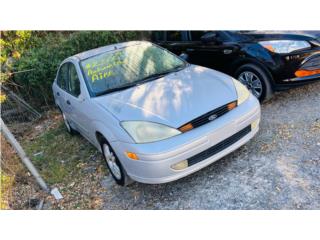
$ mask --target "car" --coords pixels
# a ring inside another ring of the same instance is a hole
[[[152,33],[152,41],[157,44],[173,52],[178,55],[183,54],[185,58],[191,63],[215,69],[230,75],[242,82],[261,102],[270,99],[272,95],[275,91],[285,90],[289,88],[320,80],[320,39],[319,32],[306,32],[303,34],[283,32],[249,31],[156,31]]]
[[[181,178],[201,169],[219,159],[238,148],[247,142],[258,132],[260,119],[260,103],[240,82],[225,74],[203,67],[190,64],[167,50],[149,42],[143,41],[133,41],[102,47],[77,54],[64,60],[60,66],[52,86],[55,102],[62,114],[66,128],[71,133],[79,132],[103,154],[108,168],[115,181],[120,185],[126,185],[134,180],[139,182],[155,184],[168,182]]]

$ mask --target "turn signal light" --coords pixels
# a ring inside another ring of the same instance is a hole
[[[265,48],[272,52],[275,52],[275,50],[272,45],[264,45]]]
[[[302,69],[297,71],[296,70],[295,75],[298,77],[304,77],[313,75],[318,74],[320,74],[320,69],[312,70],[306,70]]]
[[[227,107],[229,111],[233,109],[237,106],[237,102],[232,102],[231,104],[230,102],[227,106]]]
[[[186,132],[192,129],[193,129],[193,125],[190,123],[188,124],[187,124],[179,128],[180,131],[182,132]]]
[[[139,160],[138,156],[134,153],[130,152],[126,152],[127,157],[133,160]]]

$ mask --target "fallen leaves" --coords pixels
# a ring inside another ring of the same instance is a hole
[[[320,133],[320,119],[316,119],[312,125],[311,124],[310,132],[315,133]]]
[[[292,133],[290,132],[294,129],[294,125],[291,125],[283,124],[279,126],[278,131],[278,136],[283,139],[286,140],[290,140],[292,137]]]

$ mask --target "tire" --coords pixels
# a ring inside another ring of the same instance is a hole
[[[133,181],[127,174],[125,170],[119,160],[116,154],[108,142],[104,139],[102,139],[100,145],[101,143],[101,148],[103,156],[106,162],[107,167],[113,178],[117,184],[122,186],[126,186],[132,183]]]
[[[62,111],[60,108],[60,112],[61,112],[64,123],[65,126],[67,131],[70,135],[74,135],[78,133],[77,131],[72,128],[66,116]]]
[[[235,78],[237,79],[247,87],[253,95],[257,97],[260,102],[263,102],[268,100],[272,97],[273,93],[273,91],[271,85],[271,78],[267,72],[260,67],[254,64],[245,64],[238,68],[238,69],[235,73]]]

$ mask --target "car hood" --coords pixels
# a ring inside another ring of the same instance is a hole
[[[160,123],[177,128],[201,115],[221,106],[237,99],[237,94],[231,77],[219,72],[203,67],[190,65],[179,72],[169,74],[156,80],[152,81],[121,91],[112,93],[94,98],[98,105],[111,113],[120,121],[131,120],[148,121]]]
[[[251,31],[253,32],[243,33],[243,35],[244,35],[252,37],[256,40],[258,41],[277,40],[301,40],[310,41],[318,38],[316,34],[319,32],[305,31]]]

